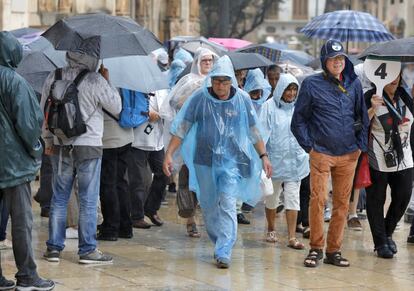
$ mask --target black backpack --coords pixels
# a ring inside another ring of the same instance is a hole
[[[86,126],[81,114],[78,97],[78,86],[85,76],[89,71],[85,69],[80,72],[74,81],[66,80],[62,80],[62,69],[58,68],[55,72],[55,81],[52,83],[49,95],[46,101],[45,108],[44,107],[45,122],[47,129],[58,138],[60,142],[64,139],[69,139],[81,135],[87,131]]]

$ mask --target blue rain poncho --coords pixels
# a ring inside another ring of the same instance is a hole
[[[178,59],[172,62],[170,68],[168,72],[169,86],[171,88],[176,84],[178,77],[184,70],[186,66],[184,62],[182,60]]]
[[[187,51],[181,48],[179,48],[179,49],[175,51],[174,56],[174,60],[180,60],[186,64],[186,65],[191,63],[193,62],[193,58],[191,54]]]
[[[257,154],[253,145],[262,139],[256,114],[249,96],[243,90],[238,89],[231,61],[226,55],[219,59],[206,79],[202,87],[189,98],[177,115],[171,127],[171,133],[183,139],[181,153],[190,173],[190,189],[197,193],[200,203],[212,205],[218,201],[218,197],[223,194],[239,199],[253,205],[259,201],[261,196],[259,185],[262,163]],[[213,76],[230,76],[233,82],[232,89],[234,96],[224,101],[218,99],[211,94],[210,82]]]
[[[299,86],[297,79],[290,74],[281,74],[280,78],[273,93],[273,98],[266,101],[262,107],[260,118],[264,131],[264,139],[266,143],[266,149],[273,168],[272,174],[272,178],[281,181],[299,181],[309,174],[309,158],[307,153],[300,146],[290,129],[295,103],[296,100],[290,103],[284,102],[282,98],[284,92],[288,87],[292,83]]]
[[[254,100],[252,99],[253,106],[254,106],[258,115],[260,114],[260,108],[267,99],[271,92],[271,87],[267,80],[264,77],[264,75],[262,71],[258,68],[257,69],[251,70],[248,73],[246,77],[246,81],[243,89],[248,93],[255,90],[262,90],[262,94],[260,98],[258,100]]]

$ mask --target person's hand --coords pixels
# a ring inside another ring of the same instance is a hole
[[[375,112],[380,106],[384,105],[384,102],[382,97],[377,95],[373,95],[371,98],[371,106],[374,110]]]
[[[99,69],[99,73],[108,81],[109,81],[109,72],[107,68],[106,69],[102,63]]]
[[[154,111],[149,111],[149,122],[154,122],[160,119],[160,117],[158,113]]]
[[[166,153],[163,164],[163,171],[166,176],[169,177],[171,176],[171,174],[173,167],[173,161],[171,155],[168,153]]]
[[[271,178],[272,174],[272,166],[268,157],[266,156],[265,155],[262,159],[262,166],[267,178]]]

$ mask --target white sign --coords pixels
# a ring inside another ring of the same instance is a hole
[[[383,96],[383,88],[388,84],[392,82],[396,79],[399,74],[401,70],[401,62],[395,61],[372,59],[367,58],[365,61],[363,66],[365,74],[370,81],[374,83],[377,89],[376,95]]]

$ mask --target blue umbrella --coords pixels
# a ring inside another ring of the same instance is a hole
[[[368,13],[349,10],[341,10],[323,14],[312,19],[300,32],[304,33],[308,38],[333,39],[341,41],[374,42],[382,42],[394,39],[394,37],[377,18]]]

